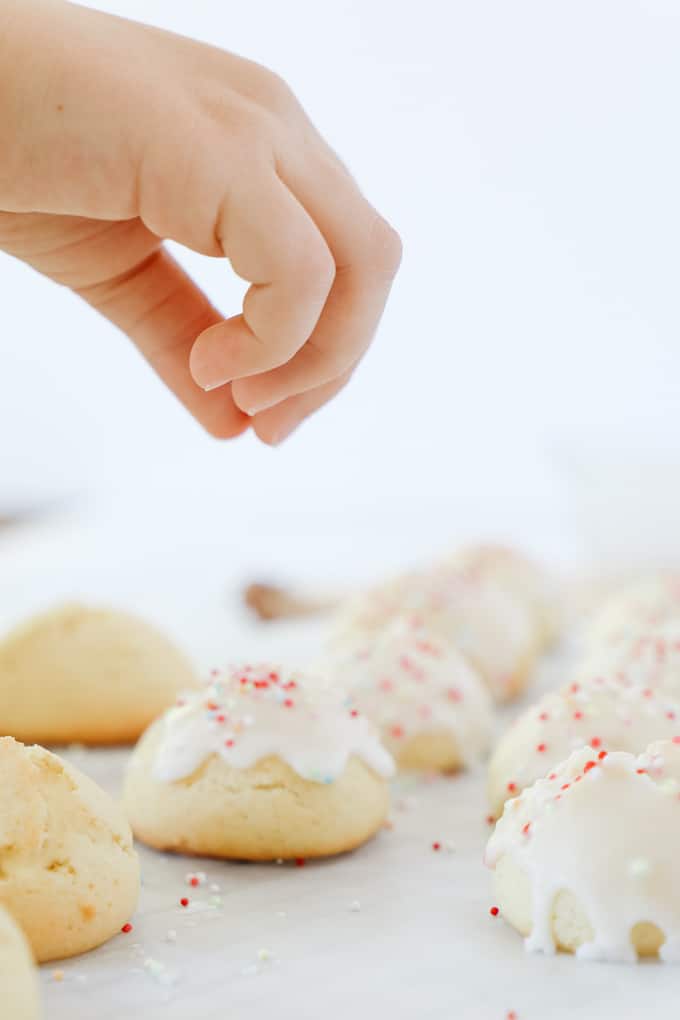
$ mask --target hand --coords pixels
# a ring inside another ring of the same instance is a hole
[[[317,132],[286,85],[268,70],[225,52],[168,33],[55,0],[0,0],[0,246],[82,297],[124,331],[188,409],[216,437],[235,437],[251,423],[259,437],[270,444],[280,441],[346,383],[372,339],[400,261],[399,237],[362,196],[352,178]],[[228,257],[235,272],[250,283],[241,313],[225,320],[162,246],[168,237],[206,256]]]

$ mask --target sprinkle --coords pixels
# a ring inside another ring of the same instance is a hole
[[[233,747],[234,745],[234,740],[230,738],[225,741],[225,746],[229,748]]]
[[[636,773],[641,775],[642,774],[646,774],[647,770],[643,768],[638,768],[637,770],[636,768]]]
[[[55,982],[59,982],[63,981],[64,975],[64,971],[59,969],[53,971],[51,976]]]
[[[188,907],[189,903],[189,899],[186,897],[182,897],[179,902],[181,906],[185,908]]]
[[[571,784],[570,783],[566,783],[561,786],[561,790],[566,790],[570,788]]]
[[[128,922],[124,924],[121,928],[121,932],[125,934],[126,934],[130,933],[133,929],[133,928],[132,924]]]
[[[675,744],[680,744],[680,736],[677,736],[677,735],[672,738],[672,742]]]
[[[404,735],[404,731],[402,726],[396,724],[391,727],[390,732],[391,736],[396,739],[401,739]]]
[[[531,826],[531,824],[532,823],[528,822],[523,825],[522,830],[521,830],[523,835],[527,836],[529,833]]]
[[[583,712],[581,711],[574,711],[573,716],[574,720],[581,720],[583,717]]]
[[[350,716],[354,718],[358,717],[359,714],[357,709],[352,709],[350,712]]]
[[[554,780],[557,778],[557,774],[554,772],[553,772],[548,775],[548,779],[550,780]]]
[[[283,705],[288,708],[292,708],[294,707],[294,703],[293,699],[289,698],[287,698],[283,700]]]
[[[492,827],[495,823],[495,817],[491,814],[490,814],[486,816],[486,824]]]
[[[361,909],[361,905],[359,900],[353,900],[348,907],[351,912],[359,912]]]
[[[549,718],[549,714],[545,711],[540,713],[538,717],[540,721],[547,721]]]
[[[456,702],[460,702],[462,700],[462,696],[459,690],[455,688],[450,688],[447,692],[447,696],[449,700]]]
[[[514,793],[517,789],[517,784],[513,781],[507,783],[507,789],[510,793]]]
[[[599,748],[600,747],[602,742],[600,737],[593,737],[589,742],[591,746],[595,749]]]
[[[606,757],[607,757],[608,752],[605,750],[601,750],[598,755],[598,760],[602,760]]]
[[[210,890],[214,893],[218,893],[222,890],[221,889],[220,885],[216,883],[212,883],[210,886]]]
[[[433,851],[439,851],[441,848],[441,843],[437,841],[436,841],[432,843],[432,847]]]
[[[499,909],[497,906],[494,906],[490,907],[489,912],[491,916],[495,917],[499,915]]]
[[[589,761],[585,763],[583,771],[584,771],[584,774],[588,772],[592,769],[596,767],[596,761],[590,760]]]
[[[304,867],[306,863],[306,862],[305,858],[301,857],[297,857],[296,859],[295,857],[295,866],[299,868]]]
[[[539,743],[536,748],[536,751],[540,753],[544,753],[547,749],[547,745],[544,743]]]
[[[518,1020],[518,1016],[516,1012],[517,1011],[511,1010],[506,1014],[506,1020]]]
[[[577,683],[572,683],[569,688],[572,693],[575,693],[579,691],[580,687],[581,686]]]

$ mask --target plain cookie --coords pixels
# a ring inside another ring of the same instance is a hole
[[[39,1020],[41,1013],[37,974],[30,948],[24,934],[4,908],[0,907],[0,983],[2,1016],[10,1020]]]
[[[0,901],[21,925],[38,962],[68,957],[90,950],[114,936],[136,908],[139,888],[139,865],[128,823],[110,797],[91,780],[53,754],[38,746],[27,747],[7,737],[0,739]]]
[[[156,716],[173,703],[179,691],[196,684],[193,668],[183,654],[157,629],[135,616],[116,610],[67,605],[30,619],[0,642],[0,732],[30,743],[61,744],[74,742],[96,745],[134,742]]]

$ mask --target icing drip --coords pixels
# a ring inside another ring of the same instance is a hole
[[[656,925],[666,936],[659,955],[666,961],[680,962],[680,885],[676,882],[677,848],[680,844],[680,738],[651,745],[647,752],[637,758],[625,752],[608,753],[587,747],[575,752],[547,778],[540,780],[508,803],[487,846],[486,862],[492,869],[508,854],[529,879],[532,901],[532,929],[525,946],[530,950],[553,953],[552,912],[555,896],[564,889],[572,893],[583,908],[595,936],[576,950],[580,958],[626,962],[637,959],[630,935],[635,925],[644,921]]]
[[[493,724],[491,699],[478,674],[452,644],[412,618],[396,618],[372,640],[358,645],[353,651],[329,656],[324,671],[333,680],[346,686],[356,707],[380,728],[385,744],[396,756],[409,739],[419,734],[437,731],[450,732],[455,738],[458,751],[465,764],[477,761],[488,749]]]
[[[526,787],[543,776],[577,749],[589,744],[596,750],[623,750],[640,754],[653,740],[670,739],[680,733],[680,701],[650,687],[629,686],[618,678],[597,677],[590,680],[567,685],[557,692],[547,694],[519,718],[500,743],[491,765],[492,774],[496,766],[503,783],[503,796]]]
[[[246,770],[268,756],[279,757],[304,779],[329,784],[341,776],[350,757],[357,756],[382,777],[393,775],[394,765],[389,753],[382,747],[373,725],[351,705],[342,691],[312,683],[297,673],[283,673],[272,666],[246,666],[217,674],[203,690],[187,694],[163,718],[163,733],[153,764],[154,778],[170,782],[189,777],[211,754],[218,754],[230,767]]]

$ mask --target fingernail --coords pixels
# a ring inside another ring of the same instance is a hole
[[[205,392],[209,392],[227,385],[230,380],[225,381],[202,385],[201,387]]]

